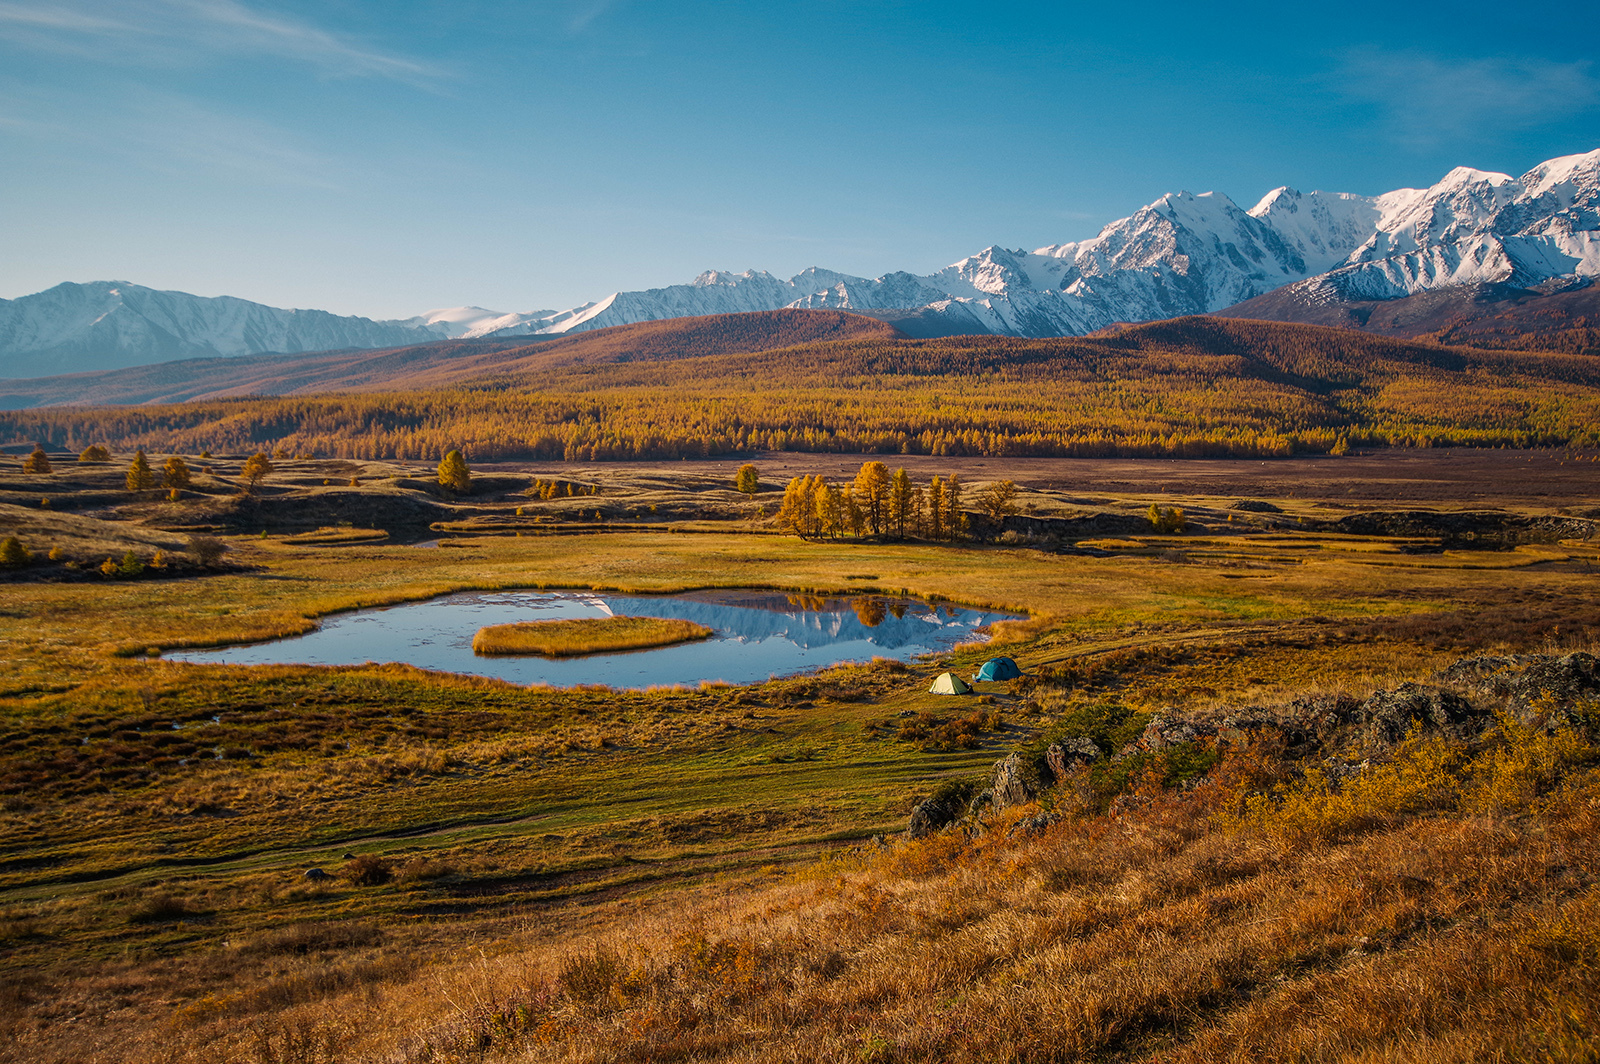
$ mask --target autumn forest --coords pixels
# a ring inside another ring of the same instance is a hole
[[[614,355],[596,363],[517,358],[526,348],[495,356],[511,368],[496,372],[482,357],[471,361],[473,377],[419,391],[397,377],[378,390],[334,394],[233,399],[132,407],[39,409],[0,413],[0,432],[57,450],[99,445],[156,452],[281,453],[369,459],[433,459],[456,447],[474,461],[678,459],[766,451],[1014,457],[1279,457],[1297,453],[1339,453],[1350,446],[1592,447],[1600,443],[1600,365],[1587,356],[1440,347],[1318,327],[1190,317],[1090,338],[1026,340],[984,336],[915,341],[870,335],[749,353],[650,357]]]

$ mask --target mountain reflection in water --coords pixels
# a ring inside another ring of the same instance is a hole
[[[638,687],[719,681],[747,683],[806,671],[835,663],[883,656],[906,660],[980,638],[977,629],[1016,614],[935,605],[912,599],[873,595],[832,597],[738,590],[696,592],[673,596],[630,596],[585,592],[468,592],[418,602],[327,617],[317,631],[268,643],[167,655],[169,660],[239,664],[352,664],[397,661],[423,668],[496,677],[518,683],[585,684]],[[717,633],[711,640],[643,651],[554,660],[531,657],[477,657],[471,650],[472,635],[484,625],[605,615],[629,615],[684,619],[705,625]]]

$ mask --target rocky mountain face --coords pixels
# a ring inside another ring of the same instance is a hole
[[[1247,211],[1219,192],[1169,194],[1087,239],[1028,251],[991,247],[926,276],[897,272],[870,279],[814,268],[785,279],[760,271],[704,273],[688,284],[619,293],[567,310],[509,314],[472,307],[435,311],[402,321],[378,321],[303,310],[282,310],[231,298],[210,299],[113,282],[66,285],[0,304],[0,376],[22,377],[141,364],[177,358],[394,346],[442,339],[560,334],[670,318],[792,308],[827,308],[868,313],[917,336],[988,333],[1035,337],[1085,334],[1119,322],[1138,322],[1220,311],[1273,293],[1271,315],[1299,321],[1314,308],[1387,301],[1452,287],[1495,285],[1540,292],[1580,288],[1600,272],[1600,156],[1600,150],[1543,162],[1519,178],[1459,167],[1428,189],[1401,189],[1374,197],[1276,188]]]

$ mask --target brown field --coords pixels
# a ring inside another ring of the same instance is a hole
[[[1543,510],[1600,508],[1600,455],[1557,450],[1440,448],[1360,451],[1338,458],[1323,455],[1257,460],[1132,458],[1006,458],[906,455],[881,456],[891,468],[903,466],[921,480],[956,473],[971,485],[1005,477],[1027,487],[1079,494],[1165,494],[1191,498],[1294,500],[1332,510],[1386,504],[1464,509],[1480,506]],[[698,461],[687,466],[695,475],[726,479],[729,484],[744,461],[757,463],[767,484],[781,487],[790,477],[817,474],[841,481],[853,478],[861,463],[861,456],[764,452],[750,457]],[[576,467],[596,473],[669,476],[685,468],[682,463],[617,462]],[[565,463],[483,463],[482,470],[571,476],[574,466]]]

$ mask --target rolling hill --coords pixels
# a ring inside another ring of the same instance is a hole
[[[0,380],[0,409],[23,409],[37,406],[177,402],[235,397],[445,387],[486,375],[525,372],[557,366],[666,359],[761,351],[811,342],[852,339],[889,339],[900,335],[892,326],[873,318],[833,310],[780,310],[653,321],[547,338],[453,340],[376,350],[189,360],[92,373],[19,380]]]

